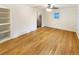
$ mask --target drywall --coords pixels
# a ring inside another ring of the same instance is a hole
[[[78,4],[77,13],[77,31],[76,32],[79,39],[79,6]]]
[[[55,10],[54,8],[52,12],[47,12],[45,15],[46,19],[45,17],[44,23],[44,26],[48,26],[49,27],[62,29],[70,31],[76,31],[76,7],[70,7],[66,8],[68,7],[64,8],[64,7],[56,10],[56,8]],[[52,14],[55,12],[59,12],[60,14],[60,18],[56,20],[52,17]]]
[[[36,16],[35,12],[33,8],[26,5],[4,5],[10,8],[11,16],[11,36],[12,38],[16,37],[20,35],[22,35],[29,32],[36,30]]]
[[[34,12],[33,8],[29,7],[30,6],[20,5],[13,5],[12,7],[11,5],[12,16],[12,20],[13,18],[12,23],[12,28],[13,26],[12,31],[13,32],[11,36],[13,36],[22,35],[22,34],[30,32],[36,30],[36,16]]]

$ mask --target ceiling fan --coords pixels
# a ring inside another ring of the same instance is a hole
[[[45,10],[50,11],[52,11],[52,9],[59,9],[56,5],[48,4],[47,9]]]

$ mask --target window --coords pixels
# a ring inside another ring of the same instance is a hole
[[[55,12],[53,15],[54,20],[55,19],[59,19],[60,17],[60,13],[59,12]]]

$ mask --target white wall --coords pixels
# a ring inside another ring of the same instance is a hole
[[[79,39],[79,6],[78,4],[77,13],[77,35]]]
[[[76,31],[76,7],[71,7],[67,8],[61,8],[57,10],[55,9],[52,10],[54,11],[46,13],[45,17],[46,17],[44,20],[44,26],[48,26],[49,27],[62,29],[72,31]],[[54,13],[55,12],[59,12],[60,14],[60,19],[58,20],[54,20],[52,17],[52,13]]]
[[[13,5],[12,7],[11,5],[12,17],[12,35],[10,36],[13,36],[22,35],[22,34],[30,32],[36,30],[36,17],[34,9],[28,6],[22,5]]]
[[[26,5],[4,5],[10,8],[11,14],[11,37],[16,37],[23,34],[36,30],[36,17],[35,10],[33,8]]]

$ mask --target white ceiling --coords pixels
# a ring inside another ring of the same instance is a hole
[[[69,7],[74,7],[79,6],[78,4],[57,4],[56,6],[60,8],[63,8],[66,7],[64,8]],[[37,8],[45,9],[46,8],[48,4],[30,4],[30,6]]]

